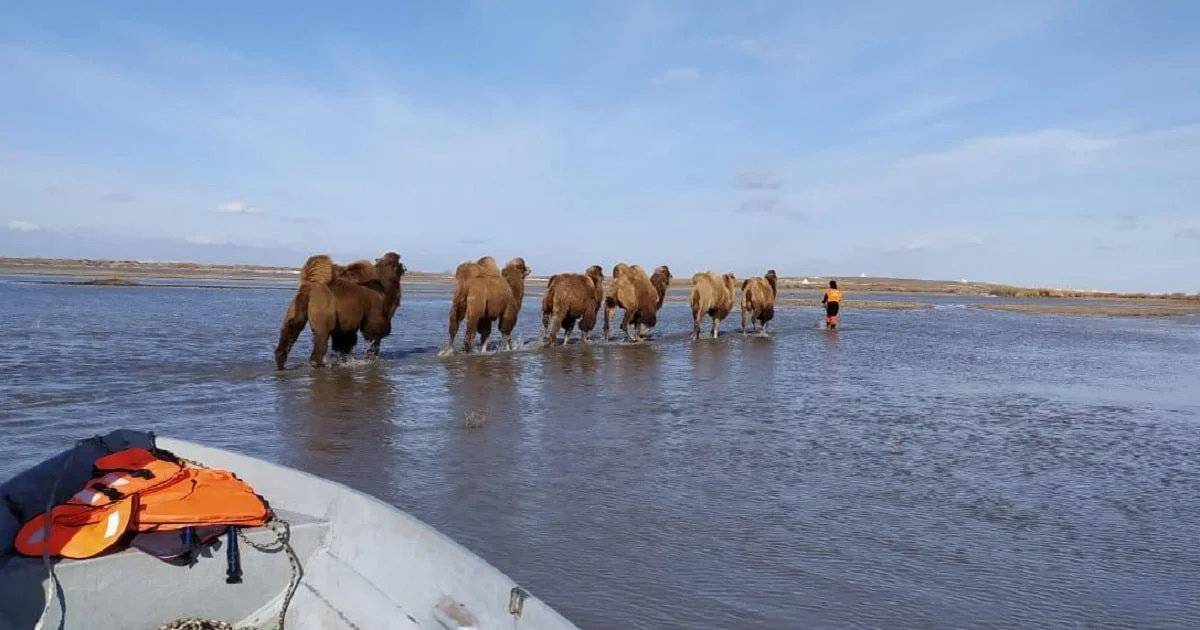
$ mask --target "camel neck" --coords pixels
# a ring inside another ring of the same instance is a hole
[[[504,269],[501,274],[511,290],[518,303],[523,300],[524,294],[524,279],[519,271]]]

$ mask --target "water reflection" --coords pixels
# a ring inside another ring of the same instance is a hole
[[[726,381],[730,375],[731,355],[733,351],[733,342],[741,340],[721,339],[716,340],[703,338],[691,345],[691,356],[692,378],[695,385],[703,387],[715,386]]]
[[[286,379],[277,391],[277,404],[281,413],[282,434],[292,445],[282,454],[287,463],[315,474],[350,483],[377,496],[387,496],[391,485],[382,477],[371,472],[388,467],[393,453],[389,446],[394,428],[389,419],[392,409],[400,404],[398,388],[389,377],[386,365],[378,364],[363,366],[348,366],[325,370],[315,370],[301,378]],[[362,488],[363,483],[379,485],[375,487]]]

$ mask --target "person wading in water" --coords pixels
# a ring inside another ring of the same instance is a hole
[[[831,330],[836,329],[839,310],[843,296],[842,292],[838,289],[836,280],[829,280],[829,287],[824,293],[822,300],[826,311],[826,316],[825,320],[827,329]]]

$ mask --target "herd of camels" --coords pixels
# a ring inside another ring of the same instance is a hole
[[[290,350],[306,326],[311,329],[313,345],[309,363],[312,367],[324,367],[328,345],[343,359],[351,354],[361,333],[368,345],[367,358],[377,358],[382,340],[390,334],[393,317],[401,301],[401,280],[407,271],[398,253],[388,252],[374,261],[361,260],[345,265],[336,264],[328,254],[310,255],[300,273],[299,285],[282,322],[274,356],[278,370],[283,370]],[[549,277],[542,301],[543,346],[554,343],[561,328],[564,332],[562,344],[566,346],[577,324],[582,342],[586,344],[604,306],[602,340],[610,340],[611,324],[618,308],[624,312],[619,326],[629,342],[640,342],[655,326],[673,276],[667,265],[658,266],[649,276],[642,267],[619,262],[614,267],[606,290],[604,269],[594,264],[582,273],[561,273]],[[513,349],[512,338],[525,294],[525,281],[532,272],[522,257],[512,258],[502,269],[490,255],[458,265],[449,317],[447,350],[452,351],[459,326],[465,322],[464,352],[471,353],[476,333],[485,352],[494,323],[500,330],[502,348]],[[702,318],[710,317],[712,338],[718,337],[721,322],[732,312],[735,304],[735,274],[704,271],[693,274],[689,301],[693,320],[692,340],[700,339]],[[753,330],[765,334],[774,314],[778,275],[769,269],[764,276],[745,279],[741,285],[742,333],[749,318]]]

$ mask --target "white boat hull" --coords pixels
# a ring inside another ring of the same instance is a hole
[[[230,470],[253,486],[290,527],[290,542],[303,571],[284,618],[288,629],[349,629],[513,628],[531,630],[576,629],[575,625],[526,592],[496,568],[431,527],[400,510],[336,482],[243,455],[182,440],[159,437],[156,446],[211,467]],[[294,571],[285,552],[264,552],[245,544],[239,545],[243,574],[242,583],[226,584],[224,546],[189,567],[175,566],[133,548],[88,560],[54,561],[59,590],[46,606],[47,572],[42,559],[21,557],[12,551],[12,540],[22,521],[43,510],[55,477],[64,471],[65,452],[0,486],[0,500],[7,494],[10,510],[0,510],[0,628],[34,628],[44,613],[43,628],[102,630],[152,629],[183,617],[222,620],[240,627],[274,628]],[[100,447],[91,443],[80,446],[67,473],[62,475],[59,501],[81,486]],[[110,449],[144,444],[150,437],[141,432],[119,431],[103,437]],[[267,545],[276,539],[271,529],[255,528],[245,531],[249,540]]]

